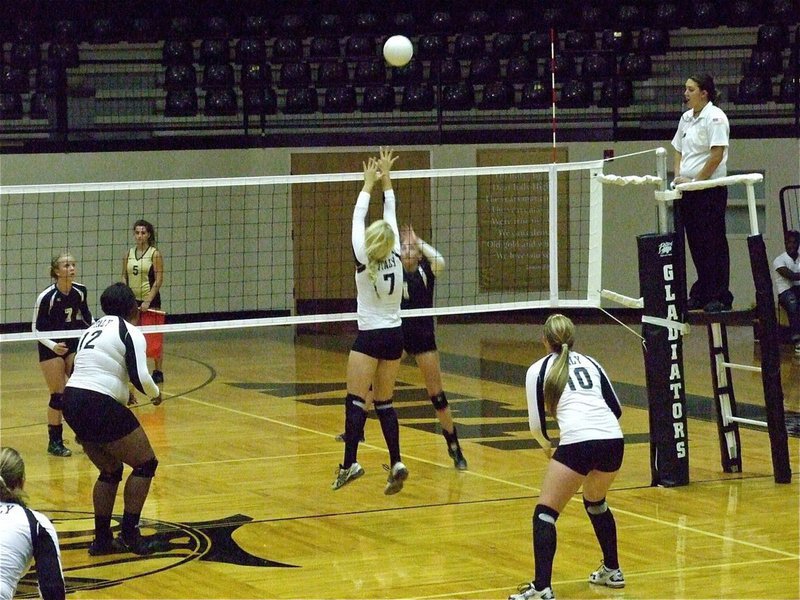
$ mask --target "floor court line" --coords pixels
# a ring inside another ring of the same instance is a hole
[[[615,507],[615,512],[657,524],[704,536],[745,546],[795,559],[800,558],[800,554],[794,554],[742,540],[665,520],[647,516],[639,513]],[[182,398],[191,402],[219,410],[223,410],[236,414],[269,422],[273,424],[328,437],[335,437],[335,434],[323,432],[261,415],[258,415],[237,409],[218,405],[184,395],[177,395],[170,398]],[[523,489],[538,493],[541,489],[534,486],[513,482],[468,470],[464,474]],[[408,459],[436,466],[444,466],[439,463],[426,459],[405,454]],[[377,450],[383,450],[376,446],[365,443],[364,446]],[[582,499],[576,496],[569,501],[582,503]]]

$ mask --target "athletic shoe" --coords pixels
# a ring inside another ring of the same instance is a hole
[[[455,468],[459,470],[466,470],[468,467],[466,459],[464,457],[460,446],[456,446],[455,449],[448,447],[448,452],[449,456],[453,459]]]
[[[800,343],[796,343],[794,347],[794,351],[796,354],[800,354]]]
[[[95,538],[91,543],[88,549],[88,554],[91,556],[100,556],[126,552],[127,550],[112,537],[106,538]]]
[[[163,372],[159,370],[154,370],[152,376],[153,381],[158,385],[163,384],[164,381]]]
[[[158,552],[163,552],[169,550],[169,545],[165,541],[158,539],[154,536],[144,537],[137,530],[136,534],[129,536],[121,534],[114,541],[124,552],[128,552],[143,556],[152,554]]]
[[[346,433],[342,432],[335,437],[335,440],[340,442],[344,442],[344,438],[345,434]],[[360,442],[365,442],[365,435],[362,433],[360,440]]]
[[[715,300],[706,304],[703,309],[705,313],[718,313],[726,311],[730,311],[733,305],[719,301]]]
[[[365,472],[363,468],[355,461],[349,468],[345,468],[340,465],[338,470],[336,479],[331,486],[332,490],[336,490],[342,487],[349,482],[362,476]]]
[[[526,600],[535,599],[554,600],[555,596],[551,588],[546,586],[543,590],[538,590],[535,588],[534,581],[529,583],[523,584],[518,587],[518,593],[516,594],[509,595],[508,600]]]
[[[620,569],[608,569],[602,562],[599,568],[589,576],[589,582],[593,584],[606,586],[610,588],[623,588],[625,585],[624,575]]]
[[[61,457],[68,457],[72,455],[72,451],[64,445],[63,439],[62,441],[50,441],[48,445],[47,452],[51,455]]]
[[[706,303],[695,297],[690,297],[687,301],[687,310],[691,311],[698,310],[702,309]]]
[[[408,477],[409,473],[408,470],[402,462],[398,461],[390,469],[388,465],[384,465],[385,470],[389,471],[389,474],[384,492],[387,495],[392,495],[401,491],[405,481]]]

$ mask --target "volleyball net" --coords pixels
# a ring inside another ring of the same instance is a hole
[[[78,260],[78,281],[88,286],[90,307],[99,315],[99,294],[110,284],[121,279],[123,258],[133,244],[132,223],[141,218],[153,223],[165,265],[162,306],[168,314],[167,324],[151,329],[166,332],[355,320],[354,262],[350,239],[352,210],[363,181],[362,171],[341,173],[217,179],[8,186],[0,188],[3,215],[1,280],[5,295],[0,310],[4,332],[27,329],[37,294],[51,283],[48,269],[53,256],[67,250]],[[446,259],[446,269],[436,283],[436,308],[403,314],[473,314],[524,309],[600,306],[603,239],[603,185],[599,178],[606,170],[642,174],[644,162],[655,172],[654,150],[603,160],[443,169],[400,170],[391,174],[398,201],[398,223],[412,225],[417,235],[437,248]],[[374,191],[368,221],[381,217],[381,190]],[[0,341],[34,339],[31,333],[0,334]],[[361,168],[361,157],[351,167]]]

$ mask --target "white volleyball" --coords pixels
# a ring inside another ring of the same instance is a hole
[[[383,54],[386,61],[391,65],[397,67],[403,66],[409,62],[413,54],[413,47],[411,41],[406,37],[402,35],[394,35],[387,39],[383,47]]]

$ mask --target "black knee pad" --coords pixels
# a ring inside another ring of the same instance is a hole
[[[586,511],[590,517],[594,515],[599,515],[606,512],[608,510],[608,506],[605,498],[598,501],[590,501],[583,497],[583,503]]]
[[[63,393],[51,393],[50,398],[48,406],[52,409],[62,411],[63,409]]]
[[[435,395],[430,397],[433,406],[436,411],[440,411],[446,409],[448,406],[448,402],[444,392],[443,391]]]
[[[158,465],[158,461],[155,457],[151,459],[134,468],[132,474],[134,476],[144,478],[152,478],[155,474]]]
[[[110,484],[118,484],[122,480],[123,470],[123,466],[121,463],[116,470],[109,472],[105,471],[101,471],[98,477],[99,481]]]

